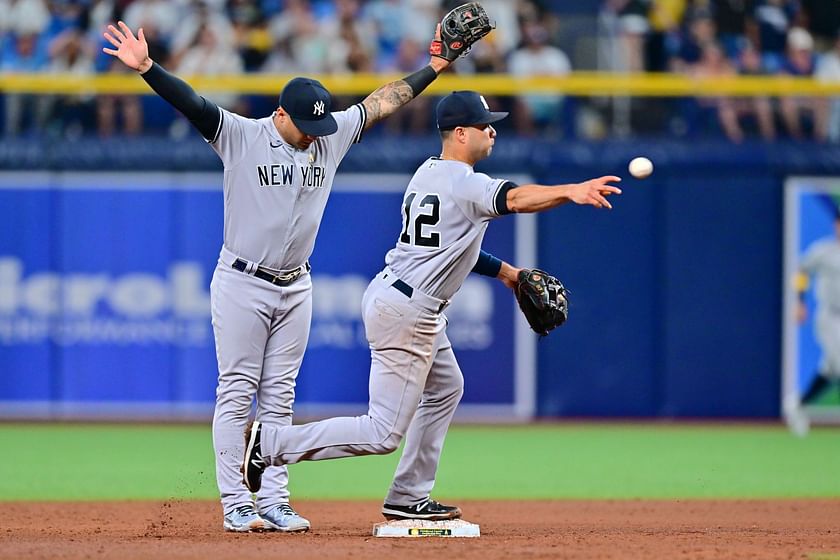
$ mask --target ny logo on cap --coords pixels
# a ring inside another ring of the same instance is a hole
[[[485,99],[482,95],[479,95],[480,100],[485,109],[489,111],[489,106]]]
[[[316,101],[313,107],[313,114],[317,115],[321,115],[324,113],[325,109],[325,105],[324,101]]]

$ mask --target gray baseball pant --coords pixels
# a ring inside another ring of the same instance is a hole
[[[231,268],[224,250],[211,281],[211,313],[219,372],[213,428],[217,482],[225,515],[241,505],[252,503],[252,496],[243,484],[240,469],[244,452],[243,434],[256,396],[256,418],[268,426],[291,426],[296,379],[308,340],[312,310],[310,274],[306,273],[289,286],[281,287]],[[280,503],[289,501],[287,468],[283,467],[266,469],[261,490],[256,494],[258,510],[265,511]]]
[[[261,438],[261,452],[272,465],[286,465],[305,460],[320,460],[394,452],[405,436],[405,448],[385,502],[397,505],[413,505],[428,497],[432,490],[445,437],[452,418],[463,393],[463,377],[445,332],[446,318],[441,312],[446,303],[414,290],[411,298],[393,287],[396,276],[387,268],[372,280],[363,297],[363,317],[371,353],[371,367],[369,381],[369,408],[366,416],[340,417],[296,426],[264,425]]]

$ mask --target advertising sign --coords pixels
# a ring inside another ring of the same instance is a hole
[[[797,177],[788,179],[785,186],[785,292],[783,378],[783,410],[787,423],[796,434],[804,435],[812,422],[840,422],[840,178],[819,178]]]
[[[220,173],[4,173],[0,175],[0,417],[95,417],[208,418],[212,413],[217,372],[209,306],[209,284],[222,242],[223,208]],[[361,296],[370,279],[384,266],[384,257],[401,230],[401,199],[409,175],[338,175],[312,257],[313,319],[309,342],[297,385],[296,414],[309,417],[365,411],[370,356],[360,315]],[[460,414],[472,417],[528,418],[534,405],[534,343],[509,291],[497,280],[471,274],[448,310],[448,332],[467,382]],[[483,246],[500,257],[524,266],[535,264],[533,216],[507,216],[492,222]]]

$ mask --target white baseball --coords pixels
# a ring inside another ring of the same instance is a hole
[[[653,171],[653,164],[647,157],[635,157],[629,164],[628,169],[632,176],[639,179],[643,179],[651,175]]]

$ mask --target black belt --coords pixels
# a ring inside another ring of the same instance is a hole
[[[414,291],[412,287],[401,280],[397,279],[391,286],[396,289],[410,298],[413,296]]]
[[[414,289],[409,285],[400,279],[396,279],[391,285],[391,286],[405,295],[409,298],[413,297]],[[436,313],[441,313],[448,303],[442,302]]]
[[[259,267],[256,270],[253,274],[253,276],[271,283],[278,286],[287,286],[294,282],[305,272],[309,272],[311,268],[308,262],[287,274],[277,275],[270,273]],[[241,272],[245,272],[249,262],[237,258],[232,264],[232,268]]]

